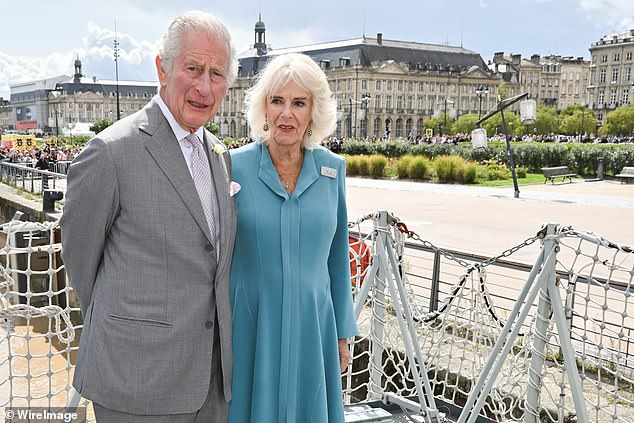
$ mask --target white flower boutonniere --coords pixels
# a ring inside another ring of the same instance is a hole
[[[221,144],[215,144],[213,148],[214,153],[220,156],[221,155],[225,152],[225,147]]]

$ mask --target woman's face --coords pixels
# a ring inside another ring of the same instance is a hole
[[[269,134],[268,141],[273,142],[281,146],[291,146],[299,143],[300,146],[312,117],[312,107],[313,103],[310,93],[293,82],[290,82],[270,95],[267,100],[266,114],[269,127]]]

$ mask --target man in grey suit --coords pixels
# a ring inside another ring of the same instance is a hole
[[[229,272],[236,227],[235,201],[230,194],[230,156],[219,141],[203,127],[217,112],[237,72],[237,61],[230,37],[224,25],[215,16],[200,12],[188,12],[174,20],[166,31],[156,63],[160,86],[159,93],[140,111],[116,123],[93,138],[69,167],[67,196],[61,221],[63,250],[62,255],[70,282],[77,294],[84,320],[73,385],[83,396],[93,401],[97,423],[225,422],[230,398],[232,364]]]

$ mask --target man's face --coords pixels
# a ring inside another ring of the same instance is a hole
[[[203,32],[195,32],[186,33],[183,38],[180,52],[173,62],[172,69],[163,69],[160,57],[155,58],[160,84],[160,95],[179,124],[188,131],[193,132],[211,120],[221,105],[226,93],[228,83],[227,78],[230,56],[230,50],[225,41],[216,37],[210,37]]]

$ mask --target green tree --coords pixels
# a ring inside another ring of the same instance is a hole
[[[560,132],[572,135],[576,135],[581,132],[587,134],[592,133],[596,127],[597,121],[592,112],[584,108],[574,110],[573,114],[562,116],[563,119],[560,128]]]
[[[520,135],[523,133],[524,129],[519,117],[513,112],[506,110],[504,113],[505,120],[507,125],[509,136],[516,135]],[[501,114],[497,113],[481,124],[486,131],[488,136],[492,136],[498,133],[504,134],[504,129]]]
[[[439,134],[439,125],[444,127],[444,113],[441,113],[439,118],[433,118],[425,120],[423,124],[425,129],[432,129],[435,136]],[[447,135],[453,132],[451,130],[454,120],[447,115],[447,130],[443,129],[443,134]]]
[[[108,127],[112,124],[109,119],[103,118],[93,123],[89,128],[90,130],[96,134],[97,134]]]
[[[605,121],[605,123],[602,128],[602,133],[610,135],[628,135],[633,133],[634,123],[634,105],[625,106],[619,107],[615,110],[607,114]]]
[[[457,120],[452,127],[452,133],[469,133],[478,127],[477,126],[476,123],[478,119],[478,114],[466,114],[461,116]]]
[[[442,131],[443,135],[448,135],[453,133],[452,131],[452,127],[456,119],[450,117],[449,113],[445,113],[443,112],[445,111],[441,112],[438,119],[435,119],[436,124],[436,128],[435,130],[437,133],[438,129],[438,124],[439,124],[443,127]],[[446,126],[445,128],[445,124],[446,122]]]
[[[562,118],[564,116],[571,116],[578,112],[582,112],[582,110],[586,109],[586,107],[579,104],[571,104],[567,106],[561,111]]]
[[[505,81],[504,80],[500,80],[498,86],[498,94],[502,100],[506,98],[506,87],[507,85]]]
[[[220,126],[213,122],[210,122],[206,124],[205,123],[204,127],[213,134],[217,136],[218,136],[220,132]]]
[[[542,135],[552,133],[559,133],[559,120],[556,109],[543,106],[538,106],[537,111],[536,122],[532,125],[528,125],[530,129],[530,127],[536,128],[536,133]]]

